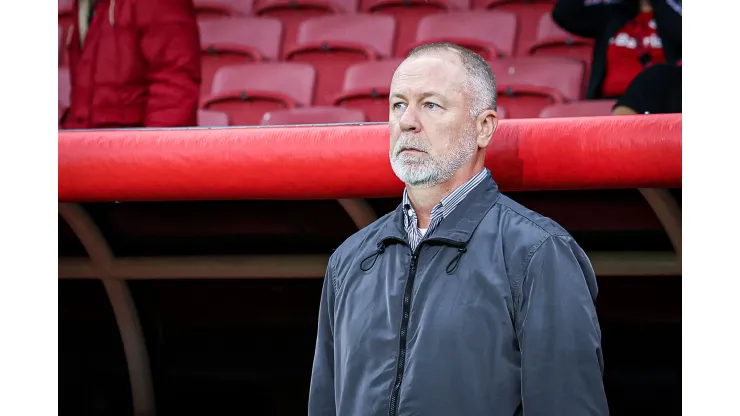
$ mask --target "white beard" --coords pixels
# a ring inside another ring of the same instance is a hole
[[[426,142],[414,140],[411,136],[400,136],[390,154],[391,165],[396,176],[410,188],[428,188],[449,180],[456,171],[472,158],[477,148],[477,144],[473,129],[466,128],[461,139],[447,154],[435,155],[431,153],[432,149]],[[426,154],[399,154],[403,147],[411,147],[422,151]]]

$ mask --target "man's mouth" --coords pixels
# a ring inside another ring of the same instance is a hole
[[[411,154],[415,154],[426,153],[421,150],[414,148],[402,148],[400,152],[399,151],[400,154],[404,153]]]

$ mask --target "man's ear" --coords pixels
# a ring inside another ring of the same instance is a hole
[[[492,110],[486,110],[479,114],[476,120],[477,134],[477,143],[480,148],[486,148],[489,144],[496,129],[498,124],[498,116],[496,111]]]

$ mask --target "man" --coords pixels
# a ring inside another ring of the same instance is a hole
[[[318,333],[309,397],[309,416],[416,415],[426,416],[607,415],[608,411],[602,380],[600,330],[594,305],[597,289],[594,273],[586,255],[567,232],[551,220],[525,208],[500,193],[484,164],[485,151],[497,126],[495,85],[491,70],[481,57],[461,47],[445,43],[423,45],[411,52],[394,73],[390,91],[390,157],[393,170],[406,185],[401,206],[346,240],[330,258],[321,299]]]
[[[62,128],[177,127],[196,125],[200,78],[200,57],[199,34],[192,0],[77,0],[72,14],[79,20],[69,29],[67,45],[70,65],[71,85],[70,107],[62,120]]]

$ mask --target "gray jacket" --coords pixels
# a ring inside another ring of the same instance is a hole
[[[401,206],[347,239],[330,258],[321,298],[318,331],[309,398],[309,416],[418,416],[540,416],[608,415],[608,409],[602,379],[601,335],[594,304],[597,292],[596,279],[588,257],[569,234],[555,222],[521,206],[501,193],[490,177],[477,186],[412,253],[406,241]]]

